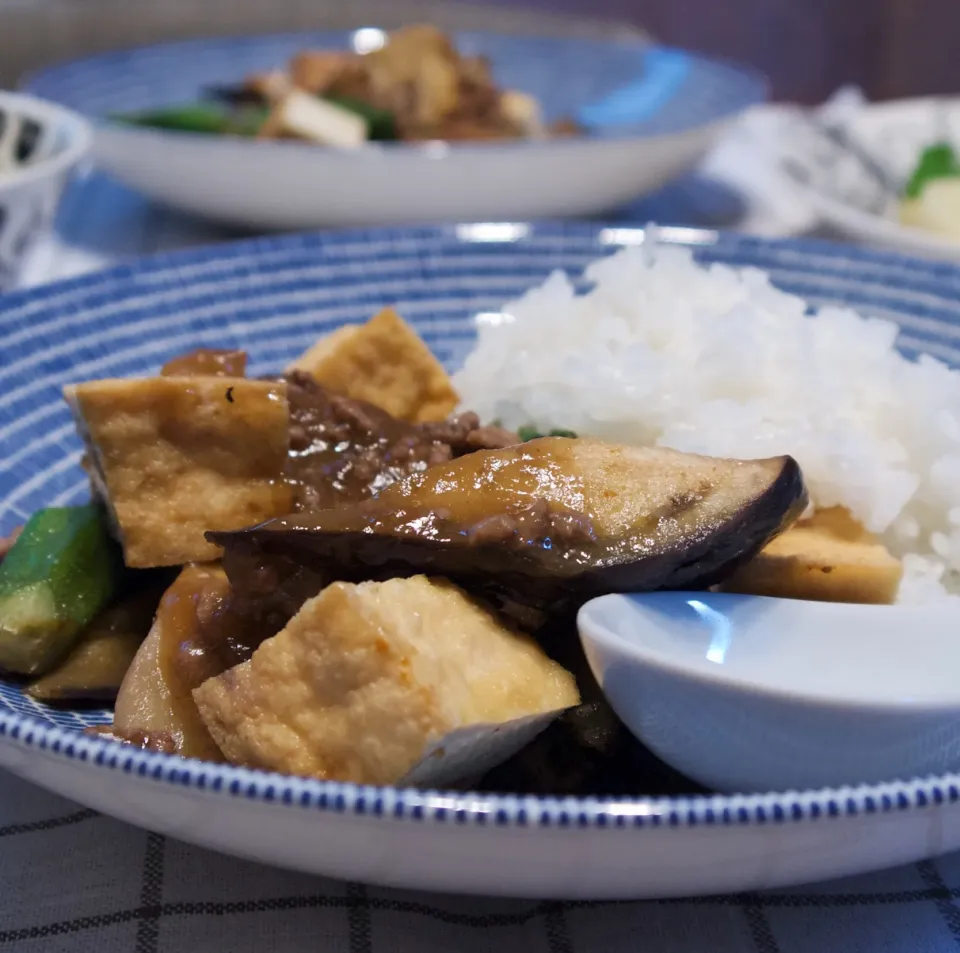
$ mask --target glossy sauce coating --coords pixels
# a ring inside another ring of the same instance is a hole
[[[207,376],[244,377],[247,363],[247,353],[241,350],[213,349],[200,348],[172,359],[162,366],[161,376]]]
[[[162,636],[159,658],[161,671],[176,699],[193,704],[191,692],[206,680],[248,659],[265,636],[257,631],[250,617],[238,616],[233,608],[230,584],[222,570],[215,566],[187,566],[163,596],[158,613]]]
[[[322,509],[367,498],[411,474],[424,471],[430,465],[451,459],[450,448],[438,442],[416,425],[398,420],[373,405],[332,394],[303,373],[295,372],[285,376],[290,407],[290,444],[287,474],[295,489],[296,508],[300,510]]]
[[[373,500],[320,512],[293,514],[236,533],[209,533],[208,538],[226,548],[225,563],[238,590],[261,569],[292,579],[299,571],[305,586],[310,578],[384,578],[418,571],[445,575],[461,584],[507,587],[517,596],[540,603],[555,601],[557,591],[592,593],[710,585],[802,513],[806,497],[798,466],[788,457],[746,461],[700,457],[661,448],[636,448],[580,439],[544,438],[521,445],[464,456],[386,489]],[[538,595],[529,588],[534,578],[542,591]]]
[[[529,510],[539,504],[586,516],[582,475],[565,472],[558,462],[540,448],[526,446],[495,453],[475,453],[458,460],[455,468],[438,467],[415,476],[361,506],[343,507],[277,520],[269,525],[273,528],[314,529],[325,532],[364,532],[414,536],[448,542],[468,539],[475,528],[492,517]]]
[[[187,566],[165,593],[158,608],[155,624],[145,648],[154,640],[155,661],[146,660],[142,676],[149,681],[159,678],[159,685],[141,684],[135,691],[144,697],[132,699],[134,710],[125,705],[122,718],[119,698],[117,715],[121,731],[138,730],[150,736],[168,735],[174,739],[175,750],[182,755],[220,760],[220,753],[200,719],[191,692],[204,681],[249,658],[263,637],[251,634],[257,619],[234,614],[229,582],[218,564]]]
[[[444,421],[415,423],[399,420],[368,402],[334,394],[303,372],[293,371],[280,379],[286,386],[290,412],[290,444],[287,475],[294,489],[296,511],[312,511],[364,500],[413,475],[479,449],[498,448],[520,442],[517,435],[497,427],[482,427],[476,414],[463,413]]]

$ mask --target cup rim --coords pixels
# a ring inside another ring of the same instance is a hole
[[[14,170],[12,174],[0,176],[0,196],[18,187],[53,177],[72,169],[91,151],[93,142],[93,129],[90,123],[74,111],[60,105],[25,93],[0,91],[0,108],[10,108],[38,121],[54,123],[66,129],[67,143],[52,155],[37,162]]]

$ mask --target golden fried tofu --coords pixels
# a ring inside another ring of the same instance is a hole
[[[340,394],[372,403],[398,418],[415,422],[443,420],[456,408],[459,398],[444,368],[412,328],[392,308],[386,308],[363,325],[344,327],[321,339],[287,369],[310,373],[319,383]]]
[[[817,511],[811,519],[799,523],[772,541],[751,561],[725,582],[722,587],[725,591],[810,600],[873,604],[888,604],[895,601],[902,575],[901,564],[874,535],[868,532],[841,506]]]
[[[217,559],[220,550],[204,539],[206,530],[241,528],[289,512],[292,498],[283,477],[288,445],[288,408],[285,385],[239,378],[199,376],[94,381],[65,388],[65,393],[87,447],[92,479],[113,515],[128,566],[141,568]]]
[[[225,756],[233,763],[306,776],[364,783],[392,783],[401,779],[435,742],[457,729],[552,712],[580,702],[573,676],[546,656],[533,640],[509,630],[496,616],[449,582],[421,577],[358,584],[335,583],[307,602],[281,633],[263,643],[250,660],[203,684],[193,692],[203,721]]]

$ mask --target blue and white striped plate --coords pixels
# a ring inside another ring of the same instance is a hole
[[[289,867],[389,884],[501,894],[552,896],[652,896],[764,888],[877,868],[960,847],[960,776],[903,780],[857,789],[711,798],[553,799],[369,788],[285,777],[147,753],[79,735],[81,727],[105,721],[106,712],[53,710],[27,699],[14,684],[0,684],[0,763],[54,790],[124,819],[222,850]],[[97,377],[154,373],[163,360],[196,344],[248,349],[254,375],[278,369],[323,333],[345,322],[363,321],[380,306],[394,304],[449,366],[455,366],[472,343],[474,314],[495,309],[558,267],[577,273],[590,259],[643,239],[643,231],[610,226],[500,224],[292,236],[164,256],[0,299],[0,531],[7,532],[38,506],[83,500],[87,486],[78,465],[80,446],[59,393],[65,383]],[[960,366],[960,268],[814,243],[774,242],[673,228],[660,238],[694,245],[702,260],[765,268],[779,285],[816,303],[839,302],[900,322],[905,352],[929,352]]]
[[[253,141],[135,128],[108,121],[111,115],[196,101],[210,85],[236,83],[251,72],[283,67],[294,53],[305,48],[363,49],[373,28],[349,32],[306,33],[194,40],[111,53],[54,67],[33,76],[25,85],[34,94],[69,106],[98,123],[98,159],[114,174],[147,193],[183,209],[242,225],[287,229],[326,225],[402,224],[521,217],[555,217],[604,212],[652,190],[692,166],[731,119],[765,96],[765,82],[752,71],[689,53],[635,42],[466,33],[454,37],[463,53],[488,55],[497,84],[531,93],[541,102],[547,119],[577,118],[590,130],[584,137],[549,141],[464,143],[449,145],[379,143],[346,153],[302,143]]]

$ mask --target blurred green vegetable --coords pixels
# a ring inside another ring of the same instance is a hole
[[[577,434],[574,431],[565,429],[553,429],[546,433],[539,432],[534,426],[523,426],[518,429],[517,433],[523,443],[546,436],[555,437],[572,438],[576,438]]]
[[[139,648],[151,628],[160,599],[176,573],[160,570],[130,570],[125,577],[122,584],[126,595],[99,613],[84,630],[78,643],[60,665],[50,673],[31,683],[25,690],[33,697],[48,702],[79,700],[111,702],[115,699],[123,679]]]
[[[205,133],[224,133],[228,121],[229,111],[219,106],[200,104],[132,114],[119,114],[109,117],[115,120],[127,124],[168,130]]]
[[[41,675],[51,670],[75,645],[83,629],[113,597],[121,571],[122,559],[116,542],[110,537],[102,510],[94,504],[82,506],[40,510],[32,516],[0,566],[0,668],[20,674]]]
[[[271,111],[268,106],[254,103],[222,101],[210,101],[188,105],[135,113],[112,115],[111,119],[124,124],[171,131],[223,135],[256,136]],[[361,117],[367,123],[368,139],[376,141],[392,141],[398,138],[395,119],[392,113],[351,97],[325,96],[323,100]]]
[[[944,142],[929,147],[922,152],[917,165],[905,189],[905,197],[911,199],[918,198],[927,184],[936,179],[960,177],[960,163],[952,147]]]
[[[216,104],[200,103],[191,105],[132,114],[120,114],[112,116],[113,120],[130,125],[159,129],[195,133],[248,136],[255,136],[267,118],[268,111],[266,107],[252,105],[235,108],[229,108]]]
[[[375,141],[392,141],[398,138],[395,119],[392,113],[386,110],[374,107],[360,100],[351,97],[333,96],[320,97],[333,104],[352,112],[362,117],[368,124],[368,139]]]

